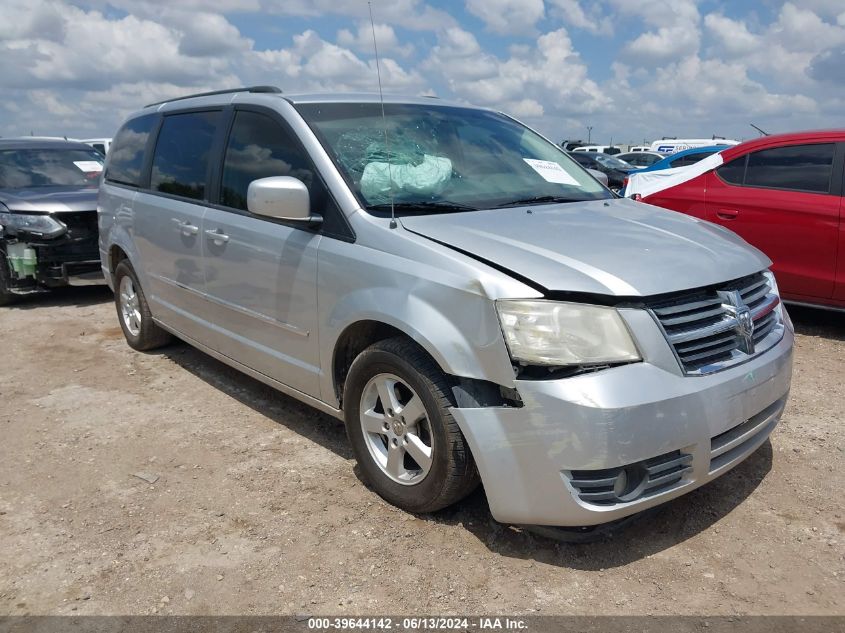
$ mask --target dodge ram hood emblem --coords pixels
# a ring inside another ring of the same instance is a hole
[[[735,330],[738,342],[738,348],[745,353],[750,355],[754,353],[755,347],[753,335],[754,333],[754,321],[749,307],[745,304],[739,291],[734,290],[732,291],[720,291],[719,295],[723,302],[723,306],[728,314],[736,320],[737,324]]]

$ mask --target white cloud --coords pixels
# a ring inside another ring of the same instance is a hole
[[[555,137],[585,135],[584,125],[594,125],[593,138],[712,134],[741,136],[749,120],[775,131],[837,124],[845,91],[845,7],[840,0],[778,0],[773,12],[748,11],[731,3],[703,3],[692,0],[487,0],[467,0],[466,9],[483,21],[461,24],[447,10],[432,7],[427,0],[373,0],[383,84],[387,92],[421,94],[436,91],[442,96],[496,108],[525,119]],[[239,85],[278,84],[286,91],[376,91],[377,83],[367,3],[360,0],[4,0],[0,32],[0,73],[5,94],[0,106],[0,134],[41,133],[100,136],[110,134],[126,114],[144,104],[188,93]],[[266,45],[266,31],[281,26],[286,38]],[[469,28],[487,29],[481,41]],[[626,41],[611,38],[612,33],[627,33]],[[263,28],[249,27],[258,15]]]
[[[261,78],[281,74],[289,79],[285,84],[285,92],[308,91],[376,91],[378,87],[377,69],[374,59],[363,60],[351,50],[324,40],[312,29],[293,37],[293,45],[288,49],[253,52],[250,56],[259,64],[259,68],[250,68],[249,57],[241,65],[244,74],[253,80],[246,83],[261,82]],[[428,86],[418,71],[406,69],[391,57],[382,57],[380,61],[382,83],[385,91],[414,94],[427,90]]]
[[[694,0],[674,0],[668,3],[661,0],[613,0],[615,7],[620,14],[639,18],[652,29],[642,33],[624,46],[628,59],[650,64],[657,64],[680,57],[697,54],[700,41],[700,16]]]
[[[354,33],[348,29],[341,29],[337,35],[337,43],[342,46],[348,47],[360,52],[373,53],[373,26],[368,22],[359,22]],[[395,30],[391,26],[384,24],[375,24],[374,27],[379,55],[393,53],[406,58],[413,52],[414,48],[410,43],[401,44]]]
[[[243,38],[237,28],[227,21],[221,14],[191,12],[187,14],[181,14],[178,19],[170,18],[167,22],[176,26],[180,33],[179,51],[186,55],[196,57],[215,57],[225,53],[248,50],[252,48],[253,44],[252,40]]]
[[[183,41],[200,43],[202,31],[194,30],[190,36],[156,22],[131,15],[118,19],[108,19],[98,11],[84,11],[76,7],[58,3],[25,3],[11,2],[11,10],[30,17],[28,28],[22,30],[23,36],[5,28],[0,35],[0,73],[7,78],[6,88],[69,87],[84,89],[106,89],[113,84],[130,78],[136,81],[148,80],[193,85],[211,80],[225,75],[229,65],[224,57],[199,59],[184,53],[181,45]],[[46,32],[37,30],[33,26],[46,22],[51,26]]]
[[[466,7],[468,11],[483,21],[491,31],[506,34],[530,33],[534,31],[536,23],[544,17],[545,10],[543,0],[466,0]]]
[[[371,3],[375,21],[414,30],[433,30],[456,24],[455,19],[448,13],[442,10],[433,8],[421,0],[377,0]],[[329,14],[339,15],[369,20],[368,4],[362,0],[259,0],[262,12],[309,17],[320,17]]]
[[[815,13],[787,1],[781,8],[775,21],[753,33],[744,21],[726,17],[721,14],[709,14],[704,21],[707,32],[715,44],[707,49],[710,56],[736,60],[743,64],[751,71],[767,76],[772,85],[782,90],[812,90],[812,80],[829,65],[837,50],[845,44],[845,27],[824,21]]]
[[[465,82],[491,77],[498,71],[499,61],[493,56],[484,52],[473,34],[458,27],[449,27],[438,35],[438,43],[433,47],[429,57],[423,64],[423,68],[430,73],[445,76],[453,90]]]
[[[841,88],[845,83],[845,48],[838,48],[825,51],[815,56],[811,61],[808,70],[808,75],[816,80],[824,82],[829,82]]]
[[[601,13],[601,4],[588,2],[585,8],[579,0],[548,0],[551,15],[560,19],[565,23],[575,28],[584,30],[594,34],[609,35],[613,33],[613,22],[612,17]]]
[[[705,15],[704,23],[709,35],[715,40],[717,47],[713,52],[718,54],[720,52],[729,56],[745,55],[759,48],[760,44],[760,37],[750,32],[746,24],[742,21],[732,19],[718,13]]]
[[[531,119],[550,113],[560,115],[596,112],[608,106],[609,101],[594,81],[589,78],[586,66],[577,54],[565,28],[539,36],[535,47],[518,47],[511,49],[511,56],[504,60],[483,52],[474,35],[460,29],[450,29],[441,35],[424,67],[440,74],[447,83],[452,93],[471,102],[498,108]]]

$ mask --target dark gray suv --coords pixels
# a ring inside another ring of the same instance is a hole
[[[103,283],[97,244],[97,193],[104,157],[87,144],[59,140],[10,139],[0,141],[0,305],[8,304],[21,295],[34,293],[69,284]]]

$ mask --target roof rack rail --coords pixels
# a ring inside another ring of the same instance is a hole
[[[171,102],[198,97],[211,96],[223,94],[242,92],[259,93],[282,93],[281,89],[275,86],[263,85],[257,85],[259,86],[244,87],[198,93],[183,96],[152,103],[146,105],[143,107],[149,107]]]

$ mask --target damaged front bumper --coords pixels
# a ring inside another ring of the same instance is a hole
[[[451,409],[475,457],[493,517],[503,523],[550,526],[590,526],[619,520],[682,495],[724,474],[754,452],[769,436],[780,419],[790,386],[793,332],[788,326],[781,341],[769,350],[743,364],[706,376],[690,378],[643,361],[568,379],[540,381],[515,381],[525,406]]]
[[[8,291],[14,294],[28,294],[68,285],[87,285],[104,283],[100,262],[98,246],[97,211],[55,213],[51,216],[67,229],[60,234],[48,237],[21,230],[13,231],[5,230],[0,238],[0,257],[4,257],[8,272]]]

